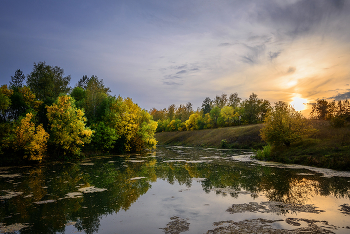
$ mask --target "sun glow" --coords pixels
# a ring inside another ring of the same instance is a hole
[[[293,97],[291,103],[290,101],[290,105],[292,105],[296,111],[301,111],[305,109],[306,107],[306,103],[309,101],[306,99],[302,98],[298,96],[294,96],[296,97]]]

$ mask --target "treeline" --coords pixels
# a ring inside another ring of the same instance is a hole
[[[349,123],[350,121],[350,102],[347,100],[332,101],[328,101],[324,99],[320,99],[322,100],[317,100],[317,102],[312,105],[311,118],[323,120],[329,120],[331,124],[335,127],[344,127],[348,121]]]
[[[266,115],[271,109],[271,105],[269,101],[264,99],[259,99],[257,95],[253,93],[250,95],[248,99],[242,100],[236,92],[228,96],[227,94],[223,94],[220,96],[216,96],[213,100],[208,97],[205,98],[200,109],[193,110],[192,105],[189,101],[187,104],[181,104],[178,108],[173,104],[166,108],[159,110],[154,108],[150,110],[150,114],[152,115],[154,120],[158,122],[157,132],[168,131],[184,131],[205,129],[221,127],[225,127],[244,124],[254,124],[263,122]]]
[[[118,97],[110,95],[110,89],[104,85],[103,80],[95,76],[83,76],[73,89],[69,85],[71,76],[64,76],[64,70],[59,67],[47,65],[43,62],[34,63],[33,71],[26,76],[18,69],[12,77],[9,86],[5,84],[0,87],[0,161],[31,160],[40,161],[45,157],[61,159],[75,159],[85,154],[110,153],[119,153],[129,151],[140,151],[147,148],[155,147],[156,143],[154,136],[157,126],[157,122],[153,121],[151,116],[147,111],[142,109],[129,98]]]

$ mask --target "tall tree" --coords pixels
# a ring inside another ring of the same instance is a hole
[[[307,119],[299,112],[295,111],[293,107],[284,102],[279,102],[275,103],[273,110],[269,112],[265,119],[265,125],[260,131],[262,139],[272,145],[278,146],[279,145],[284,145],[289,146],[291,143],[299,141],[316,131],[309,123]]]
[[[38,99],[44,101],[49,99],[54,101],[61,93],[66,94],[70,91],[69,83],[72,77],[68,76],[64,76],[64,70],[57,66],[54,67],[46,64],[45,62],[39,62],[38,64],[34,63],[34,67],[32,72],[27,76],[27,84],[32,91]]]
[[[109,88],[104,86],[103,81],[103,79],[99,79],[98,77],[93,75],[89,80],[87,84],[86,90],[85,105],[86,115],[88,119],[89,122],[94,122],[98,121],[98,119],[102,118],[103,112],[105,108],[102,104],[104,100],[108,97],[108,93],[111,92]]]
[[[210,113],[210,112],[212,108],[212,100],[208,97],[207,97],[203,100],[201,111],[202,109],[203,115],[204,115],[208,113]]]
[[[18,88],[22,87],[23,85],[24,79],[25,81],[25,76],[21,70],[19,68],[17,71],[16,69],[15,75],[11,77],[10,85],[11,89]]]
[[[228,105],[234,108],[238,107],[240,104],[241,98],[238,97],[238,93],[232,93],[234,94],[230,94],[228,102]]]
[[[76,157],[80,155],[81,149],[86,143],[90,143],[92,134],[92,130],[86,126],[86,119],[84,115],[84,111],[76,108],[74,103],[74,99],[66,95],[64,95],[57,98],[56,102],[52,105],[47,107],[47,116],[49,121],[50,131],[50,141],[52,145],[56,148],[56,152],[58,156],[62,156],[62,152],[64,157],[69,157],[71,156]]]

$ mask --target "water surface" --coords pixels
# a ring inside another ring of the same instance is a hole
[[[346,172],[338,172],[331,170],[274,163],[260,162],[249,159],[251,152],[225,150],[178,147],[159,147],[156,151],[141,155],[130,155],[98,157],[76,163],[53,163],[37,166],[0,168],[0,233],[185,233],[259,233],[263,232],[286,233],[350,233],[350,174]]]

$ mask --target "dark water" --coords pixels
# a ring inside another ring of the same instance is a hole
[[[0,233],[8,232],[13,233],[184,233],[298,233],[302,232],[313,233],[350,233],[350,174],[345,172],[285,165],[272,163],[260,163],[249,159],[250,152],[231,151],[177,147],[158,148],[155,152],[142,155],[132,155],[99,157],[79,163],[54,163],[40,166],[0,168]]]

